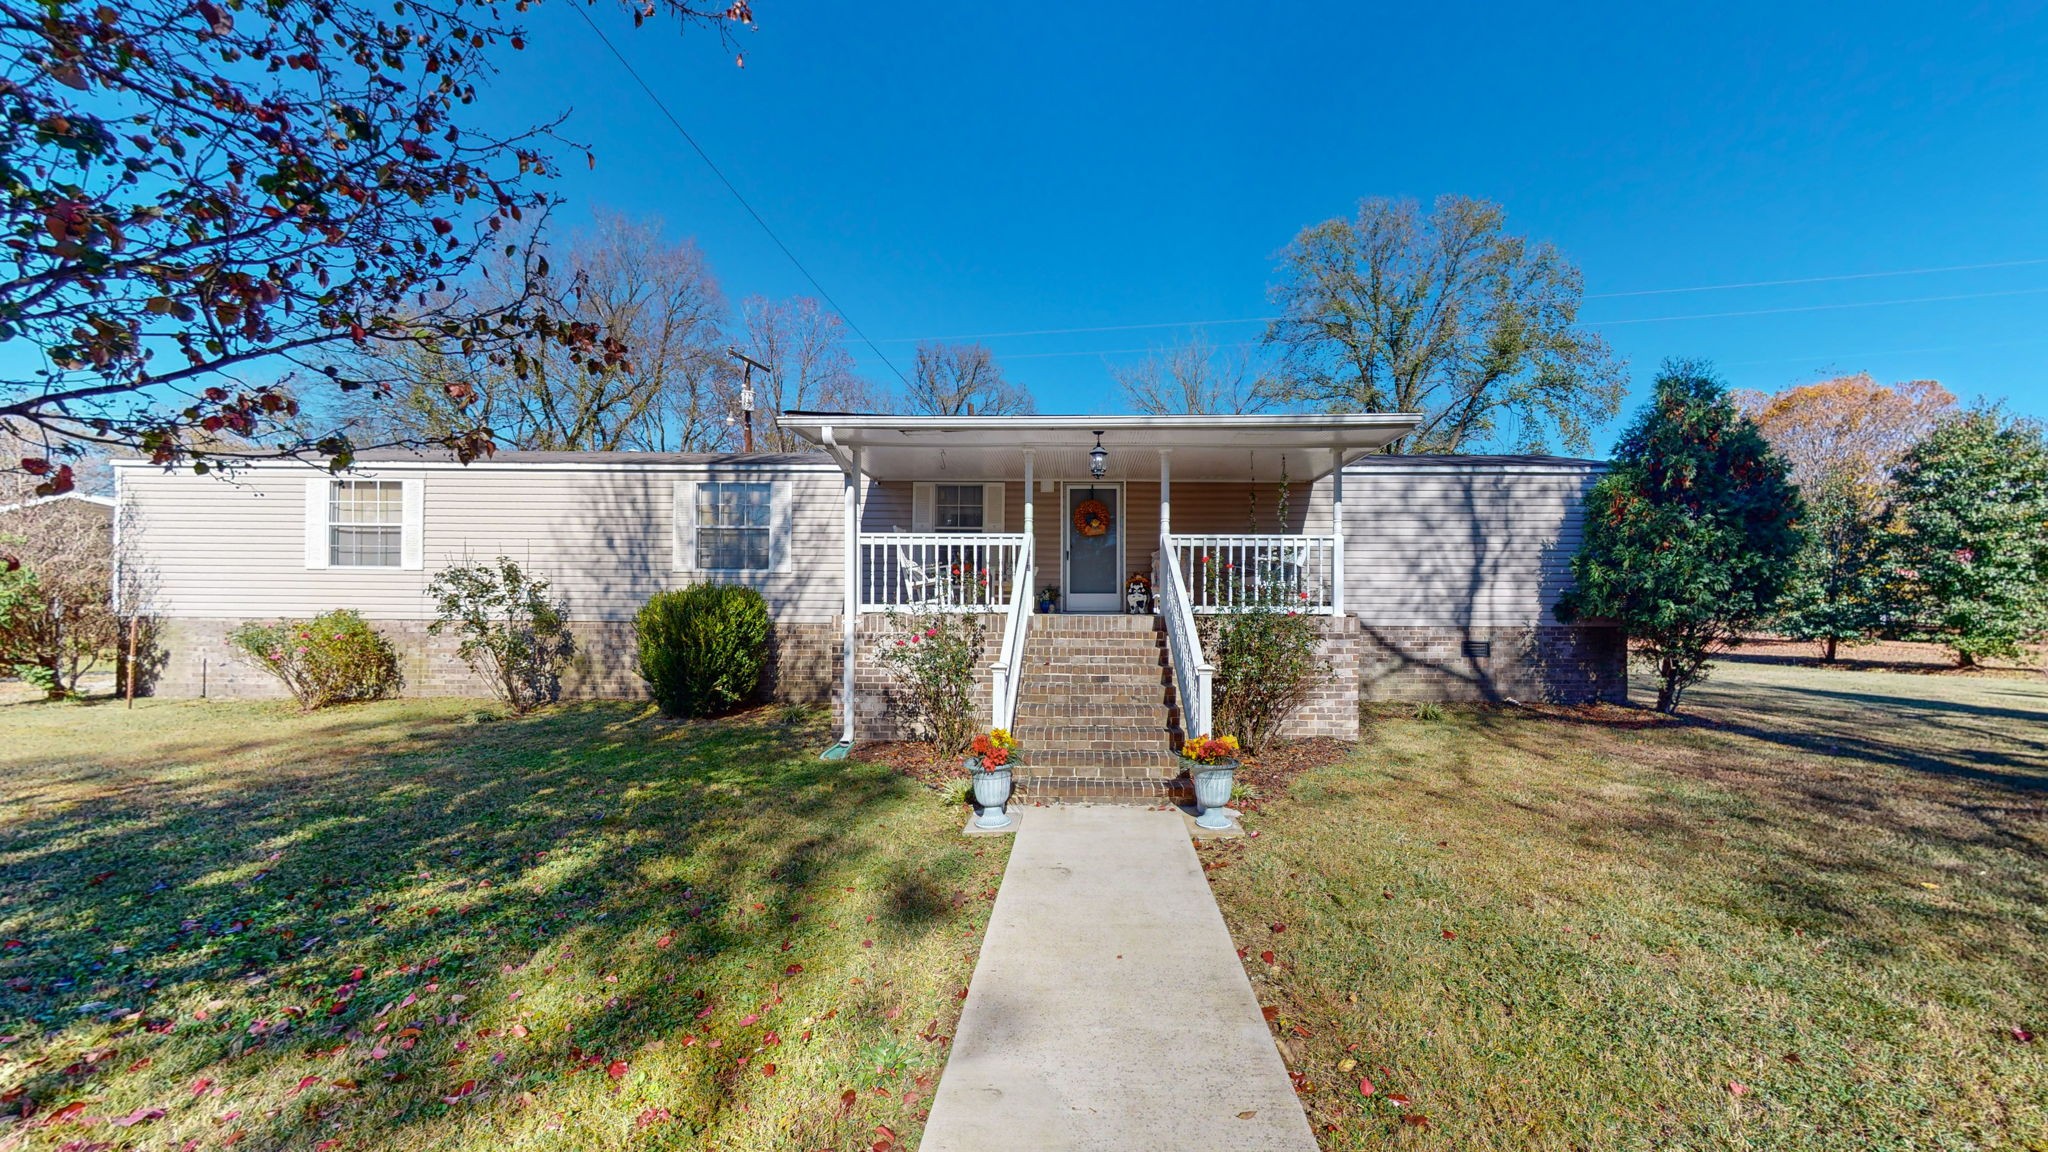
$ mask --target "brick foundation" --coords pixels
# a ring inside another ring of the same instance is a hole
[[[879,660],[883,645],[892,643],[900,634],[882,614],[863,614],[856,633],[854,732],[857,741],[913,739],[915,735],[909,701],[894,672]],[[1000,655],[1004,617],[987,613],[981,617],[985,636],[973,698],[977,725],[986,726],[992,718],[992,674],[987,667]],[[836,621],[827,627],[825,670],[836,728],[842,721],[841,683],[838,678],[844,626]]]
[[[169,618],[158,621],[163,666],[153,679],[152,693],[162,697],[284,698],[283,685],[227,643],[227,638],[242,620]],[[563,699],[646,698],[647,689],[635,670],[635,634],[631,621],[571,621],[576,646],[561,679]],[[778,702],[822,702],[829,697],[836,665],[835,624],[787,623],[773,626],[760,700]],[[407,696],[491,697],[491,686],[456,655],[457,642],[452,636],[429,636],[426,621],[375,620],[371,622],[398,650]]]
[[[1547,624],[1486,628],[1357,625],[1358,698],[1365,700],[1480,702],[1509,699],[1553,703],[1626,702],[1626,648],[1619,628]],[[1467,652],[1468,642],[1490,647],[1484,656]]]

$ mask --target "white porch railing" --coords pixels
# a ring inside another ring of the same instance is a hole
[[[1161,616],[1165,625],[1183,731],[1190,736],[1210,734],[1214,667],[1204,657],[1188,595],[1188,587],[1172,537],[1162,538],[1161,556],[1166,570],[1158,583]]]
[[[862,612],[892,609],[999,609],[1012,604],[1018,574],[1025,561],[1027,537],[1022,534],[919,533],[863,535],[858,540]],[[1027,604],[1032,590],[1026,584],[1022,593]]]
[[[1262,605],[1318,614],[1331,614],[1334,604],[1336,540],[1331,535],[1171,535],[1165,549],[1188,581],[1185,585],[1191,611],[1198,614],[1225,612]]]
[[[1016,564],[1009,592],[1006,621],[998,659],[992,666],[992,727],[1008,729],[1013,726],[1020,686],[1023,660],[1030,621],[1034,613],[1033,590],[1035,583],[1035,548],[1031,538],[1026,536],[1020,561]]]

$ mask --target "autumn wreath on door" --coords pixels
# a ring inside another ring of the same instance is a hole
[[[1073,523],[1077,532],[1084,537],[1101,537],[1111,529],[1111,514],[1109,508],[1101,500],[1090,498],[1077,505],[1073,513]]]

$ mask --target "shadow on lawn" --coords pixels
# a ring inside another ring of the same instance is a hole
[[[375,1013],[434,979],[464,990],[469,1025],[509,1025],[519,973],[539,963],[569,986],[602,990],[554,1013],[551,1036],[514,1049],[504,1068],[433,1045],[434,1063],[400,1055],[364,1071],[364,1097],[394,1146],[401,1126],[447,1120],[439,1095],[469,1076],[543,1084],[588,1052],[616,1059],[647,1041],[706,1027],[697,1014],[786,994],[803,980],[775,969],[751,987],[688,987],[690,968],[716,968],[728,953],[772,955],[819,876],[861,866],[884,838],[848,836],[879,805],[916,786],[884,769],[814,759],[820,732],[752,718],[685,725],[665,723],[638,706],[591,704],[486,725],[412,724],[413,739],[350,739],[353,710],[284,739],[247,734],[224,755],[289,758],[309,739],[342,739],[346,749],[279,770],[142,782],[123,767],[65,769],[63,779],[105,778],[89,800],[49,811],[56,785],[29,792],[44,809],[0,826],[0,886],[16,946],[0,955],[0,1032],[43,1033],[141,1014],[121,1044],[154,1055],[159,1107],[175,1107],[193,1076],[248,1080],[252,1063],[295,1081],[307,1056],[369,1031]],[[931,879],[890,869],[873,934],[916,933],[944,910],[944,894]],[[68,1059],[52,1059],[21,1086],[43,1107],[78,1095],[133,1057],[67,1071]],[[312,1094],[266,1120],[247,1107],[241,1125],[256,1148],[307,1140]],[[733,1083],[684,1119],[702,1127],[748,1099],[748,1084]],[[192,1011],[238,981],[249,999],[200,1024]],[[174,744],[158,762],[224,754],[219,744]],[[435,1029],[424,1005],[393,1011],[392,1023]],[[372,1088],[369,1073],[409,1070],[418,1084]],[[850,1010],[880,994],[833,992]],[[672,949],[654,952],[645,941],[672,933]],[[352,967],[370,970],[349,988]],[[161,1043],[145,1035],[170,1024]]]
[[[1714,877],[1690,896],[1739,916],[1838,940],[1850,952],[1881,959],[1928,947],[1997,956],[2015,969],[2048,979],[2048,959],[2026,927],[2044,896],[2041,863],[2048,860],[2048,808],[2042,797],[2048,757],[1967,747],[1977,730],[1942,719],[1878,728],[1872,718],[1804,707],[1795,699],[1769,725],[1704,707],[1699,718],[1647,728],[1573,721],[1573,739],[1561,740],[1553,719],[1485,709],[1468,713],[1473,742],[1458,738],[1423,762],[1384,765],[1392,787],[1428,794],[1446,810],[1503,805],[1586,851],[1619,860],[1653,860],[1670,876]],[[1706,790],[1660,787],[1628,770],[1647,769],[1709,784]],[[1967,873],[1972,894],[1966,900],[1936,894]],[[1990,755],[2018,770],[1990,773],[1974,765]],[[1994,731],[2008,745],[2024,746],[2022,729]],[[1583,765],[1589,752],[1605,763],[1588,774]],[[2035,865],[2013,866],[2012,852]]]

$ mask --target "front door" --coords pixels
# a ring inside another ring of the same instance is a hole
[[[1064,611],[1111,613],[1122,611],[1123,555],[1123,528],[1120,485],[1096,483],[1068,485],[1064,502]]]

